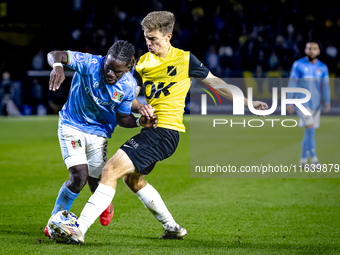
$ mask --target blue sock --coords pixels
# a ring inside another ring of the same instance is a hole
[[[78,197],[79,193],[74,193],[69,190],[66,185],[66,182],[64,182],[64,183],[59,191],[58,198],[57,196],[56,202],[54,208],[52,212],[52,215],[59,211],[64,210],[70,211],[69,210],[72,205],[74,200]]]
[[[311,158],[317,157],[316,156],[316,150],[315,133],[315,128],[311,127],[312,128],[307,128],[305,132],[308,134],[308,141],[310,154]]]
[[[301,158],[304,159],[308,159],[309,151],[309,135],[307,131],[307,129],[305,129],[303,141],[302,139],[302,151]]]

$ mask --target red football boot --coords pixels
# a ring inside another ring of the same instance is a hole
[[[113,217],[114,211],[112,201],[108,207],[107,207],[99,217],[99,222],[100,220],[101,225],[106,226],[110,223]]]
[[[51,239],[51,237],[48,231],[48,227],[46,226],[44,230],[45,235],[50,239]]]

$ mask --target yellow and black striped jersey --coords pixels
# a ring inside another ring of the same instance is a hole
[[[138,85],[143,87],[147,103],[154,107],[155,111],[154,115],[158,115],[158,127],[160,127],[185,132],[185,127],[183,124],[183,116],[185,104],[185,99],[191,84],[191,77],[207,78],[209,71],[193,54],[188,51],[184,51],[171,46],[165,58],[161,58],[149,52],[140,57],[134,71],[134,75],[137,81]]]

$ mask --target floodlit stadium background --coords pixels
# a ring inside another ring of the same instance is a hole
[[[261,128],[219,126],[219,132],[213,132],[199,113],[193,116],[184,115],[187,132],[181,135],[179,146],[173,156],[157,164],[155,169],[146,179],[158,190],[176,221],[188,230],[189,235],[184,241],[170,240],[161,243],[158,238],[163,232],[162,228],[120,179],[114,201],[115,214],[112,223],[104,229],[97,220],[86,235],[84,247],[55,244],[45,237],[43,232],[62,182],[68,179],[68,171],[63,163],[57,136],[58,112],[66,100],[73,72],[65,68],[67,78],[58,91],[48,92],[48,80],[51,69],[46,63],[46,54],[52,50],[73,50],[105,55],[112,43],[119,39],[128,40],[136,46],[136,58],[147,51],[139,21],[150,11],[167,10],[174,12],[177,20],[172,45],[191,51],[216,75],[232,80],[245,92],[248,86],[253,87],[257,98],[271,103],[271,87],[281,85],[270,81],[288,78],[292,62],[304,56],[303,49],[307,40],[315,40],[322,46],[320,60],[327,64],[332,78],[340,77],[340,57],[338,52],[340,35],[339,3],[335,1],[278,0],[266,1],[188,1],[116,1],[88,0],[30,1],[0,0],[0,74],[10,72],[11,82],[6,89],[19,112],[13,111],[12,115],[27,115],[23,117],[0,116],[0,254],[213,254],[340,254],[339,241],[340,235],[339,216],[340,178],[292,178],[292,175],[280,178],[230,178],[225,174],[191,179],[191,152],[198,152],[196,156],[202,161],[210,154],[238,167],[242,165],[258,166],[265,163],[280,165],[298,164],[303,134],[302,128],[285,129],[280,126],[272,128],[268,125]],[[321,128],[316,131],[317,151],[321,163],[339,164],[339,111],[340,87],[334,78],[331,83],[332,111],[321,119]],[[108,155],[112,156],[120,145],[140,130],[117,127],[108,147]],[[72,206],[71,211],[78,215],[91,194],[86,186]],[[221,110],[216,118],[240,121],[258,117],[252,115],[240,116],[226,115]],[[191,132],[194,124],[203,129],[200,133]],[[217,140],[213,147],[206,146],[209,142]],[[213,100],[208,96],[208,104],[215,106]],[[208,118],[215,116],[208,110]],[[192,151],[192,141],[197,147]],[[273,118],[285,118],[276,114]],[[296,115],[288,117],[297,119]]]
[[[310,40],[317,41],[321,46],[320,60],[326,63],[329,69],[331,78],[337,77],[340,72],[340,55],[338,51],[340,36],[340,19],[338,15],[340,3],[323,0],[313,4],[306,0],[245,1],[140,1],[132,3],[128,1],[112,1],[62,0],[52,7],[47,1],[9,1],[1,0],[0,5],[0,73],[8,71],[11,75],[13,100],[22,114],[38,114],[38,105],[41,105],[39,114],[49,113],[57,113],[66,99],[72,73],[67,73],[68,78],[59,92],[50,93],[47,89],[48,76],[50,69],[46,60],[46,54],[52,50],[73,50],[105,55],[109,47],[118,39],[128,40],[136,46],[136,58],[147,51],[140,22],[148,12],[158,10],[170,10],[176,15],[176,22],[172,42],[173,46],[189,50],[195,55],[216,75],[220,77],[247,78],[288,77],[292,63],[297,59],[304,56],[303,50],[306,42]],[[331,86],[332,100],[340,100],[340,85],[332,83]],[[271,91],[265,91],[258,97],[269,98]]]

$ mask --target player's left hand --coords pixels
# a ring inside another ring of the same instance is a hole
[[[266,110],[268,109],[268,105],[266,103],[259,101],[253,101],[253,107],[257,110]],[[265,115],[262,115],[262,117],[266,118]],[[260,115],[259,116],[260,118]]]
[[[324,112],[326,113],[330,111],[331,107],[330,103],[326,103],[325,105]]]
[[[148,118],[145,116],[141,116],[140,118],[140,122],[141,126],[145,127],[146,128],[156,128],[158,124],[158,116],[156,115],[154,115]]]
[[[150,104],[146,104],[148,105],[140,105],[142,106],[138,107],[138,111],[141,115],[146,117],[148,119],[152,117],[155,110]]]

